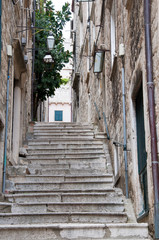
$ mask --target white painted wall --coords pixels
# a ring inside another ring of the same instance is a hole
[[[54,122],[55,120],[55,112],[56,110],[63,111],[63,121],[66,122],[71,122],[72,119],[71,118],[72,113],[71,112],[71,86],[70,82],[65,85],[62,85],[60,88],[56,89],[55,94],[52,98],[49,98],[49,122]]]
[[[71,122],[71,105],[66,103],[65,104],[61,104],[57,103],[59,104],[50,104],[49,111],[49,122],[54,122],[55,120],[55,111],[58,110],[64,111],[63,112],[63,122]]]

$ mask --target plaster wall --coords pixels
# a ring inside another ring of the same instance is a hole
[[[56,110],[61,111],[63,111],[63,122],[71,122],[71,105],[67,103],[59,104],[61,103],[56,104],[52,103],[51,105],[50,103],[49,112],[49,122],[54,122],[55,120],[55,112]]]
[[[62,85],[60,88],[56,89],[55,94],[52,98],[49,98],[49,122],[54,122],[55,120],[55,110],[58,110],[63,111],[63,121],[66,122],[71,122],[72,120],[71,114],[72,116],[71,109],[71,87],[70,82],[65,85]]]

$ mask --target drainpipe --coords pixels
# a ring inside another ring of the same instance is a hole
[[[8,66],[7,81],[7,92],[6,107],[6,113],[5,128],[5,140],[4,145],[5,143],[4,150],[4,157],[3,172],[3,179],[2,192],[5,193],[5,187],[6,173],[7,157],[7,137],[8,133],[7,135],[8,129],[8,116],[9,100],[9,81],[10,77],[9,73],[10,67],[10,61],[11,61],[9,58],[8,62]]]
[[[157,139],[156,132],[155,111],[155,98],[154,93],[153,72],[152,52],[151,31],[151,8],[150,4],[151,4],[150,0],[144,0],[144,10],[145,30],[145,50],[146,54],[147,80],[148,101],[149,111],[149,122],[150,126],[151,142],[151,151],[152,171],[153,176],[154,196],[154,215],[155,235],[155,239],[159,239],[159,163],[157,153]]]
[[[31,119],[33,122],[34,118],[34,98],[33,100],[34,92],[34,71],[35,55],[35,14],[36,4],[36,0],[33,0],[33,22],[32,35],[33,35],[32,39],[33,43],[32,44],[32,75],[31,90]]]
[[[123,119],[124,141],[123,149],[124,153],[125,170],[125,177],[126,193],[126,198],[129,198],[128,187],[128,171],[127,154],[127,138],[126,131],[127,133],[126,122],[126,114],[125,97],[125,74],[124,63],[124,59],[122,56],[122,88],[123,104]]]
[[[125,171],[125,178],[126,194],[126,198],[129,198],[128,185],[128,169],[127,152],[127,135],[126,118],[126,112],[125,95],[125,76],[124,57],[125,53],[124,44],[124,19],[123,12],[122,10],[121,21],[121,31],[122,35],[121,35],[123,44],[122,42],[119,47],[119,57],[121,57],[122,63],[122,89],[123,107],[123,124],[124,140],[123,149],[124,153]],[[121,4],[121,8],[125,7],[124,6],[123,0],[122,0]],[[119,142],[118,144],[120,144]]]
[[[88,23],[89,35],[89,72],[91,68],[91,29],[90,14],[90,3],[88,0],[88,21],[87,25]]]
[[[0,64],[1,62],[1,20],[2,6],[2,1],[0,0]]]

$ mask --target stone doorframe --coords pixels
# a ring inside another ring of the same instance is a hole
[[[22,76],[24,72],[25,73],[27,71],[22,50],[20,43],[18,39],[15,39],[14,42],[13,46],[14,48],[14,87],[13,92],[14,90],[13,98],[14,96],[13,117],[13,163],[16,164],[18,163],[19,151],[20,144],[20,140],[22,135],[21,128],[22,127],[21,123],[22,121],[21,117],[22,95],[22,88],[25,81],[24,80]]]
[[[143,195],[140,181],[139,177],[138,168],[138,159],[137,140],[136,120],[136,97],[140,88],[141,84],[143,84],[145,90],[145,84],[146,78],[144,70],[142,71],[141,69],[143,68],[139,67],[138,67],[133,78],[132,79],[130,89],[130,93],[129,91],[130,97],[130,104],[131,124],[131,140],[132,152],[131,150],[132,156],[132,160],[133,176],[132,174],[133,190],[135,195],[134,197],[135,209],[137,217],[137,219],[143,210]],[[145,99],[145,97],[146,92],[144,91],[143,91],[145,94],[143,94],[143,99]],[[145,145],[146,143],[146,134],[145,136]],[[145,131],[146,129],[146,124],[145,126]]]

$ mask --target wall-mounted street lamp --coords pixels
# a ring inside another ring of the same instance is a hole
[[[44,60],[45,63],[52,63],[53,61],[52,56],[50,54],[46,54],[43,60]]]
[[[77,2],[92,2],[96,0],[94,0],[77,0]]]
[[[99,49],[101,50],[97,50],[95,51],[94,62],[94,73],[98,73],[102,72],[104,60],[105,50],[103,50]]]
[[[51,31],[50,30],[49,36],[47,38],[47,47],[49,51],[50,51],[54,48],[55,42],[54,36],[53,35]]]
[[[50,30],[49,36],[47,38],[47,47],[49,51],[49,52],[53,49],[55,44],[55,40],[51,31]],[[47,53],[44,58],[44,62],[48,63],[52,63],[53,61],[52,57],[50,53]]]

